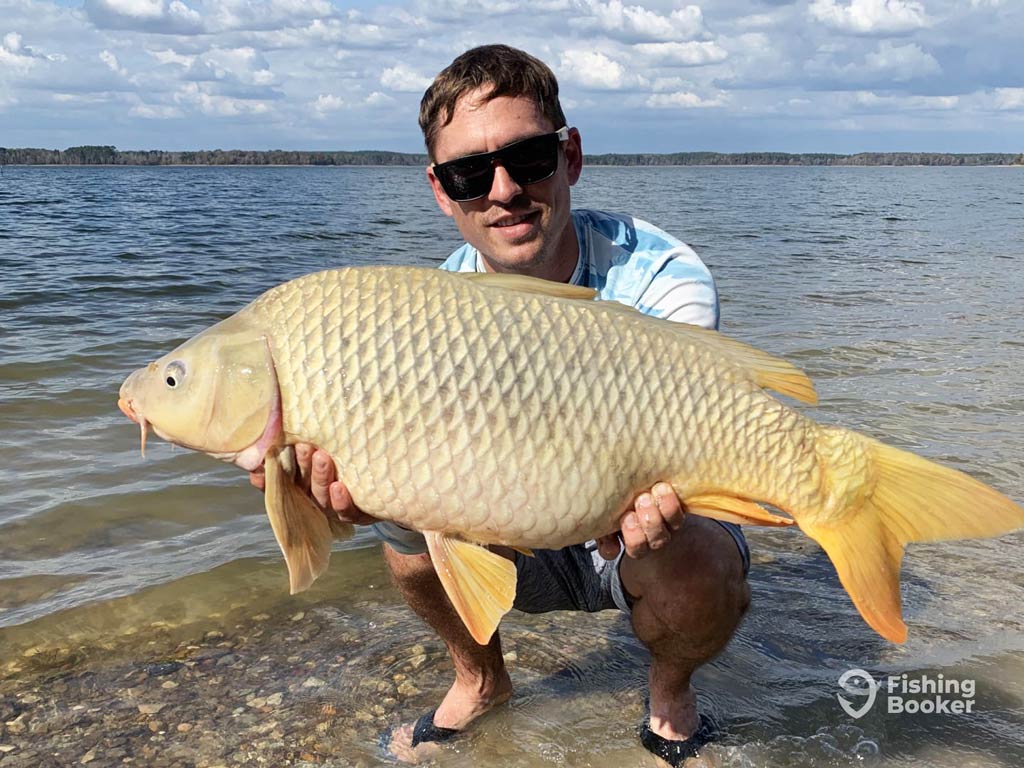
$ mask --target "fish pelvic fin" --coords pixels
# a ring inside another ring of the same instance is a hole
[[[957,470],[945,467],[916,455],[840,429],[825,428],[826,438],[819,444],[819,455],[830,447],[837,454],[848,450],[851,436],[863,441],[867,456],[869,481],[865,493],[855,495],[853,503],[833,522],[821,518],[800,527],[824,548],[837,570],[839,578],[866,622],[887,640],[899,643],[905,641],[908,631],[902,619],[899,576],[904,548],[908,543],[999,536],[1024,526],[1024,509],[1003,494]]]
[[[294,463],[293,449],[287,447],[283,449],[271,448],[267,453],[264,462],[266,483],[265,488],[265,506],[275,537],[284,556],[289,574],[290,594],[305,591],[326,569],[329,562],[332,540],[338,533],[352,535],[352,525],[338,523],[339,528],[333,528],[327,517],[306,493],[296,483],[293,471]],[[347,525],[347,532],[340,529]]]
[[[453,606],[473,638],[480,645],[488,644],[503,616],[511,609],[516,594],[516,568],[512,562],[482,546],[437,532],[423,532],[435,570]]]
[[[794,520],[773,514],[760,505],[752,501],[722,494],[703,494],[689,497],[683,500],[686,512],[726,522],[742,525],[755,525],[773,527],[787,527],[795,524]]]

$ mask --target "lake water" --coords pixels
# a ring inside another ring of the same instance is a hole
[[[237,469],[154,440],[141,460],[136,429],[114,407],[124,375],[285,279],[331,266],[382,263],[436,265],[460,242],[454,226],[438,212],[419,168],[5,168],[0,174],[0,669],[15,677],[26,649],[74,645],[88,665],[91,649],[157,625],[188,629],[216,619],[228,604],[258,614],[269,606],[296,605],[355,611],[369,588],[378,589],[377,619],[393,631],[365,638],[366,653],[400,650],[415,623],[388,584],[373,541],[363,533],[338,548],[326,578],[300,600],[286,597],[286,575],[257,493]],[[954,466],[1024,502],[1024,170],[1017,168],[587,168],[575,192],[575,205],[627,212],[656,223],[693,245],[715,274],[723,302],[723,331],[801,365],[818,385],[822,405],[804,410],[820,421],[843,424]],[[860,620],[819,549],[797,532],[751,531],[753,610],[728,650],[696,679],[704,706],[719,718],[726,735],[714,753],[723,765],[821,765],[1020,766],[1024,761],[1024,570],[1020,564],[1021,533],[995,540],[912,546],[904,563],[903,592],[910,639],[903,647],[882,642]],[[554,681],[525,661],[513,673],[529,690],[491,718],[479,737],[451,758],[457,765],[637,764],[634,724],[641,713],[645,657],[620,617],[510,617],[502,634],[528,633],[548,657],[566,652],[559,638],[572,636],[585,655],[565,661],[570,674]],[[900,675],[976,681],[976,700],[970,715],[886,713],[884,689],[870,714],[855,721],[836,702],[838,676],[852,668],[864,668],[880,679]],[[450,670],[440,652],[419,673],[421,687],[440,695]],[[353,737],[345,752],[372,761],[373,747]],[[631,720],[621,723],[607,715],[624,707]],[[418,712],[394,710],[386,717],[410,719]]]

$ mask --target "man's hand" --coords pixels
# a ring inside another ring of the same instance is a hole
[[[360,525],[374,524],[378,519],[363,512],[355,505],[346,486],[336,479],[336,471],[334,461],[328,453],[309,444],[301,443],[295,445],[296,460],[300,474],[300,483],[326,514],[333,514],[339,521]],[[252,485],[261,490],[266,487],[263,467],[249,474]]]
[[[597,540],[599,552],[605,560],[613,560],[620,552],[620,534],[625,547],[626,555],[633,558],[642,558],[652,550],[660,549],[667,544],[673,533],[681,527],[684,516],[683,506],[671,486],[666,483],[658,483],[650,491],[640,494],[634,502],[634,508],[627,511],[620,520],[621,531],[604,536]]]

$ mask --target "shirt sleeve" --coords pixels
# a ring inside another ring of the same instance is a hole
[[[717,290],[711,273],[691,248],[685,245],[680,245],[662,254],[652,269],[653,275],[635,302],[637,309],[652,316],[700,326],[709,329],[717,329],[719,322],[719,304]]]

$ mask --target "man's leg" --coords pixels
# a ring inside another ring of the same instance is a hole
[[[470,635],[452,606],[438,578],[428,554],[401,554],[385,544],[383,548],[384,557],[396,584],[411,608],[434,629],[446,645],[454,665],[456,679],[434,714],[434,726],[460,730],[489,709],[508,700],[512,693],[512,684],[504,663],[499,636],[496,631],[489,645],[481,646]],[[396,731],[392,738],[392,751],[399,757],[409,759],[419,756],[411,749],[412,725]]]
[[[718,522],[687,514],[680,530],[662,547],[639,559],[621,558],[620,573],[623,587],[633,599],[632,622],[635,633],[652,654],[649,681],[651,728],[654,733],[671,740],[687,740],[698,728],[698,718],[695,693],[689,683],[694,670],[717,655],[732,637],[749,604],[749,589],[746,582],[742,557],[734,538]]]

